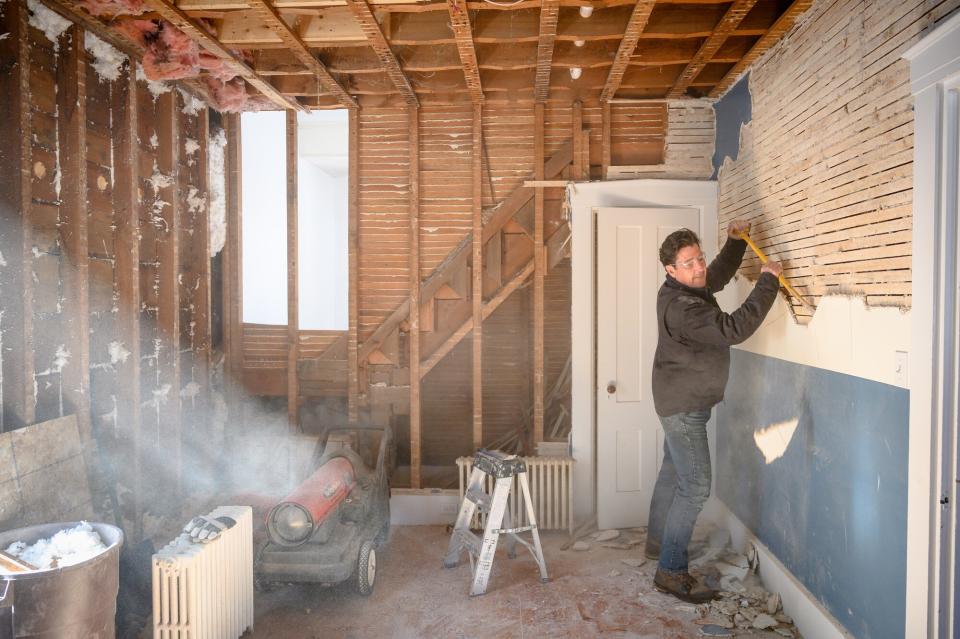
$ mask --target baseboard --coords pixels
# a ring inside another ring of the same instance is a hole
[[[853,637],[833,616],[806,588],[739,519],[725,504],[716,499],[713,519],[729,530],[734,550],[745,553],[750,543],[758,550],[759,566],[758,573],[766,589],[780,594],[784,612],[792,618],[803,636],[821,639],[853,639]]]
[[[451,524],[455,521],[460,503],[459,490],[429,489],[413,489],[393,488],[391,492],[391,524],[404,526],[425,525],[442,525]]]

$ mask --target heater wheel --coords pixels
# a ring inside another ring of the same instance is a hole
[[[376,576],[376,551],[371,541],[365,541],[361,546],[358,555],[356,577],[356,587],[359,594],[366,596],[371,594],[374,587]]]

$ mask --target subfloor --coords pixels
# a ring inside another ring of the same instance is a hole
[[[582,538],[577,550],[560,548],[570,543],[567,534],[543,533],[543,545],[550,581],[541,584],[535,562],[526,550],[518,545],[518,557],[511,560],[499,549],[486,595],[469,598],[470,567],[465,559],[455,570],[440,567],[450,535],[444,526],[393,527],[389,544],[378,554],[378,572],[374,593],[366,598],[354,593],[348,584],[332,587],[282,585],[256,595],[255,631],[247,636],[258,639],[383,638],[452,638],[595,637],[680,638],[707,636],[768,637],[799,637],[781,611],[771,616],[781,618],[775,630],[754,630],[753,623],[770,603],[769,594],[758,589],[759,579],[746,568],[746,558],[730,552],[722,535],[700,533],[701,540],[690,556],[700,556],[701,573],[733,590],[711,606],[693,606],[655,591],[651,585],[656,562],[642,560],[643,530],[620,531],[615,539]]]

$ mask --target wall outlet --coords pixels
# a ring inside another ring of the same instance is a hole
[[[894,375],[896,384],[904,387],[908,386],[908,353],[903,351],[895,351],[895,366]]]

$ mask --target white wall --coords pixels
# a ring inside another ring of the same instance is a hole
[[[281,112],[248,112],[241,115],[242,157],[242,249],[243,301],[242,318],[244,322],[287,325],[287,303],[286,270],[287,266],[286,229],[285,114]]]

